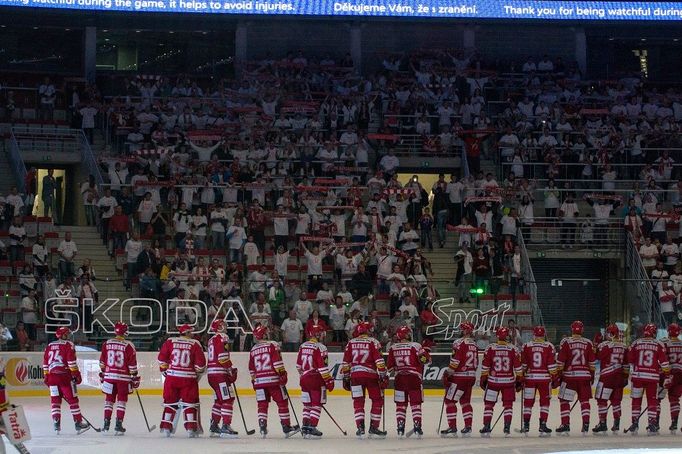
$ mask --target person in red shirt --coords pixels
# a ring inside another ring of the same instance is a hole
[[[414,427],[412,433],[416,434],[420,439],[423,434],[422,422],[423,385],[422,381],[424,365],[431,361],[429,351],[419,344],[412,341],[412,332],[409,326],[402,326],[396,331],[397,343],[392,344],[388,351],[387,368],[389,373],[395,372],[394,388],[394,399],[396,406],[397,430],[399,437],[403,437],[405,433],[405,423],[408,403],[410,404]]]
[[[133,344],[125,339],[128,334],[128,325],[118,321],[114,326],[115,338],[103,342],[100,358],[100,380],[102,384],[102,390],[105,396],[103,431],[108,433],[115,402],[116,404],[116,412],[115,433],[122,436],[126,430],[122,425],[125,414],[129,391],[139,388],[141,378],[138,376],[136,350]]]
[[[48,344],[45,350],[43,362],[44,382],[49,388],[51,399],[52,415],[55,433],[59,434],[61,430],[61,403],[62,399],[68,403],[75,423],[75,428],[78,434],[88,430],[91,426],[83,421],[76,390],[76,386],[82,382],[81,374],[78,368],[74,343],[68,340],[71,333],[69,327],[59,327],[56,331],[57,340]]]
[[[663,343],[655,339],[657,332],[656,324],[648,323],[643,330],[643,337],[634,341],[627,351],[627,363],[630,369],[631,385],[632,412],[631,416],[632,424],[626,431],[636,434],[638,430],[638,422],[643,398],[645,394],[647,399],[648,421],[647,432],[651,435],[659,434],[658,417],[660,402],[658,397],[659,389],[659,382],[666,390],[672,386],[672,379],[666,349]]]
[[[117,249],[124,249],[130,227],[129,217],[123,212],[123,208],[119,205],[114,208],[114,213],[111,217],[108,224],[108,228],[111,234],[113,243],[112,246],[112,255],[115,255]]]
[[[224,319],[215,319],[210,328],[216,334],[208,340],[208,365],[207,369],[208,381],[214,392],[215,397],[211,415],[211,425],[209,430],[212,436],[217,435],[224,438],[236,438],[239,433],[231,428],[234,399],[230,386],[237,380],[238,371],[231,362],[229,350],[230,340],[226,333],[227,327]],[[218,426],[222,418],[222,428]]]
[[[170,438],[175,426],[174,422],[180,406],[182,406],[184,419],[184,426],[190,438],[197,438],[202,430],[198,419],[199,395],[198,382],[206,367],[206,360],[200,343],[192,335],[192,329],[190,325],[185,324],[177,328],[180,336],[167,339],[162,346],[158,356],[158,360],[161,372],[165,378],[163,391],[164,409],[160,426],[161,433]]]
[[[515,347],[509,343],[509,330],[505,327],[499,327],[496,331],[497,341],[486,348],[483,356],[480,383],[481,388],[484,389],[484,410],[483,427],[480,432],[483,437],[489,437],[491,430],[490,424],[493,416],[494,407],[500,394],[502,398],[505,437],[510,436],[511,423],[513,414],[513,404],[515,400],[516,391],[521,389],[523,380],[523,371],[519,354]]]
[[[381,352],[381,345],[376,339],[368,337],[373,328],[369,322],[363,321],[358,324],[354,331],[357,335],[347,343],[344,353],[341,369],[344,389],[351,392],[354,409],[354,415],[357,429],[356,436],[362,439],[365,435],[365,392],[372,402],[370,413],[370,422],[369,435],[382,438],[386,437],[386,432],[379,429],[383,408],[383,390],[388,386],[388,380],[385,364]]]
[[[474,326],[471,322],[465,321],[460,326],[462,337],[454,341],[452,347],[452,352],[448,369],[443,374],[443,384],[446,390],[444,398],[448,425],[448,429],[441,431],[441,437],[456,436],[457,432],[457,410],[456,403],[459,402],[461,406],[465,425],[461,432],[463,437],[469,437],[472,431],[473,409],[471,403],[471,395],[476,379],[476,371],[478,367],[478,348],[473,338]]]
[[[552,431],[546,425],[548,418],[552,384],[558,381],[554,346],[545,340],[546,332],[544,326],[537,326],[533,329],[534,339],[522,346],[521,359],[524,371],[523,406],[523,421],[522,433],[528,434],[530,421],[536,393],[539,394],[540,415],[539,432],[541,437],[549,435]]]
[[[668,396],[671,419],[671,425],[668,429],[673,433],[677,431],[678,423],[678,419],[680,411],[680,397],[682,394],[682,340],[679,339],[680,331],[680,326],[676,323],[671,323],[668,327],[668,338],[665,342],[666,351],[670,364],[672,379],[672,383],[668,391]]]
[[[253,387],[256,393],[258,413],[258,422],[261,435],[264,439],[267,435],[268,406],[271,399],[276,403],[283,431],[287,439],[301,430],[298,426],[291,426],[288,404],[289,397],[285,387],[287,382],[287,372],[284,367],[279,344],[268,339],[268,326],[259,324],[253,331],[253,337],[257,341],[250,351],[249,362],[248,366]]]
[[[303,424],[302,431],[304,438],[320,438],[323,434],[317,428],[321,412],[322,405],[326,403],[326,393],[334,390],[334,380],[328,369],[328,354],[326,346],[319,342],[325,332],[324,328],[320,325],[316,325],[307,330],[309,339],[300,346],[298,353],[296,366],[300,376],[301,398],[303,405]]]
[[[620,330],[616,325],[612,324],[606,328],[607,340],[599,343],[597,347],[596,358],[600,363],[600,369],[599,380],[596,386],[595,396],[598,406],[599,424],[592,429],[593,433],[607,432],[607,402],[611,402],[614,421],[611,430],[616,433],[620,430],[621,404],[624,388],[627,381],[627,371],[624,367],[627,348],[622,341]]]
[[[561,416],[561,426],[556,430],[557,434],[566,435],[570,434],[570,415],[571,403],[576,396],[580,402],[582,419],[582,426],[581,433],[586,434],[589,430],[590,408],[590,400],[592,396],[591,384],[594,379],[595,369],[595,354],[592,342],[582,336],[585,327],[581,321],[574,321],[571,325],[572,336],[562,339],[557,357],[557,361],[562,380],[559,393]]]

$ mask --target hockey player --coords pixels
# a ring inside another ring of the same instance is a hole
[[[225,438],[237,438],[238,432],[231,428],[234,399],[230,386],[236,381],[238,373],[232,364],[229,351],[230,340],[226,333],[227,326],[223,319],[215,319],[211,325],[211,330],[216,334],[209,339],[207,350],[208,363],[207,370],[208,381],[214,392],[214,403],[212,409],[210,430],[211,436],[219,436]],[[219,426],[222,419],[222,427]]]
[[[323,434],[317,429],[322,407],[326,402],[326,392],[332,392],[335,384],[328,368],[328,352],[326,346],[318,341],[325,332],[324,327],[320,325],[313,325],[308,332],[309,340],[303,343],[299,349],[296,366],[300,376],[301,398],[303,405],[303,424],[302,431],[304,438],[320,438]]]
[[[647,430],[648,434],[653,435],[658,434],[659,430],[657,419],[659,408],[658,387],[660,381],[666,389],[670,388],[672,381],[666,349],[663,343],[655,339],[657,329],[654,324],[648,323],[643,330],[643,337],[633,342],[627,352],[627,362],[631,373],[632,423],[627,431],[636,436],[638,429],[638,421],[644,394],[647,399],[648,425]]]
[[[523,371],[519,354],[515,347],[509,343],[509,330],[505,327],[499,327],[496,331],[497,341],[486,348],[483,356],[480,383],[481,388],[484,389],[484,410],[483,427],[480,431],[482,437],[488,437],[492,431],[491,424],[495,404],[500,394],[502,398],[505,437],[510,436],[510,431],[516,392],[523,387]]]
[[[558,377],[554,346],[545,340],[546,332],[544,326],[536,326],[533,330],[534,339],[523,346],[521,354],[521,359],[524,371],[523,406],[523,423],[522,432],[528,434],[530,421],[536,393],[539,395],[540,414],[539,425],[539,436],[549,436],[553,431],[546,426],[548,418],[552,384],[558,382]]]
[[[614,422],[611,431],[616,432],[620,431],[621,404],[624,388],[627,381],[627,370],[624,366],[627,349],[621,340],[620,329],[613,324],[606,327],[606,340],[597,345],[596,359],[600,361],[600,369],[599,380],[596,386],[595,395],[598,404],[599,424],[592,429],[593,433],[602,433],[607,431],[607,402],[611,402]]]
[[[471,397],[472,389],[475,384],[475,376],[478,365],[478,348],[472,336],[474,331],[474,325],[469,322],[463,322],[460,326],[462,337],[454,341],[452,347],[452,352],[448,369],[444,372],[443,383],[446,391],[444,397],[448,428],[441,431],[441,437],[457,436],[457,402],[461,404],[464,421],[464,427],[461,432],[463,437],[470,437],[472,429],[473,410],[471,404]]]
[[[392,344],[388,351],[387,364],[388,373],[395,372],[394,387],[394,400],[396,405],[397,431],[399,437],[403,437],[405,433],[405,422],[408,403],[410,404],[414,426],[412,432],[420,438],[423,434],[422,425],[422,413],[423,391],[422,381],[424,365],[431,361],[429,351],[416,342],[412,342],[412,330],[407,326],[401,326],[396,332],[398,343]]]
[[[301,430],[298,426],[291,426],[288,405],[288,394],[285,387],[287,382],[287,373],[284,366],[279,345],[275,342],[269,340],[267,325],[259,325],[253,330],[253,335],[257,342],[251,349],[248,366],[257,401],[258,421],[261,436],[265,438],[267,434],[267,428],[268,408],[270,400],[274,400],[277,406],[283,431],[287,439]]]
[[[77,395],[77,385],[83,382],[77,364],[75,346],[68,338],[72,332],[66,327],[59,327],[56,331],[57,340],[49,343],[45,350],[43,362],[44,382],[50,391],[53,423],[55,432],[59,434],[61,430],[61,399],[65,400],[69,405],[75,424],[75,428],[78,434],[88,430],[90,426],[83,421]]]
[[[168,438],[175,430],[175,418],[181,406],[184,419],[184,426],[190,438],[195,438],[200,435],[201,427],[198,415],[199,411],[199,392],[198,383],[206,368],[206,360],[200,343],[192,337],[192,329],[190,325],[185,324],[177,328],[180,336],[168,338],[162,346],[158,356],[160,370],[165,378],[163,391],[164,409],[160,426],[160,432]]]
[[[376,339],[368,337],[373,327],[369,322],[363,321],[356,328],[357,336],[348,342],[345,349],[341,369],[344,389],[351,392],[353,401],[355,421],[357,427],[356,436],[361,439],[365,434],[365,393],[367,393],[372,402],[370,413],[370,422],[369,435],[382,438],[386,437],[386,432],[379,429],[379,423],[381,419],[383,408],[383,391],[388,385],[388,380],[385,363],[381,354],[381,345]]]
[[[594,379],[595,369],[595,356],[594,347],[591,341],[583,337],[584,327],[582,321],[574,321],[571,325],[572,335],[561,340],[557,357],[558,368],[562,378],[559,394],[561,417],[561,426],[555,430],[560,435],[568,435],[570,431],[570,417],[571,403],[575,397],[580,401],[582,420],[582,426],[581,431],[583,435],[587,435],[589,428],[591,389],[591,384]]]
[[[125,414],[129,393],[140,386],[137,365],[136,350],[133,344],[125,339],[128,334],[128,325],[118,321],[114,327],[115,337],[103,343],[100,358],[100,380],[102,384],[102,390],[105,396],[103,432],[109,432],[114,405],[116,403],[115,435],[123,435],[126,430],[122,425]]]
[[[675,323],[671,323],[668,327],[668,338],[665,342],[666,350],[670,364],[672,379],[672,383],[668,391],[668,397],[670,409],[671,421],[671,425],[668,429],[673,433],[677,431],[680,408],[680,397],[682,394],[682,340],[679,339],[680,331],[679,325]]]

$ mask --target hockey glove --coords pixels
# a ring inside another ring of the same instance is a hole
[[[351,390],[351,382],[349,377],[344,377],[343,380],[343,389],[350,392]]]
[[[389,379],[387,375],[383,375],[379,377],[379,387],[382,389],[387,389],[389,384]]]
[[[485,390],[487,389],[488,379],[487,375],[482,375],[480,379],[480,387]]]
[[[333,379],[330,379],[325,381],[325,387],[328,392],[332,392],[333,391],[335,387],[335,383]]]
[[[104,372],[101,372],[100,370],[99,377],[100,383],[103,383],[104,381]]]
[[[238,369],[236,368],[230,368],[228,374],[228,383],[231,384],[235,383],[237,379],[238,375]]]
[[[71,372],[72,378],[73,381],[78,385],[82,383],[82,377],[80,371],[76,370]]]
[[[140,377],[136,375],[132,377],[132,385],[133,389],[138,389],[140,386],[141,381],[141,377]]]
[[[285,371],[279,374],[279,384],[282,386],[286,386],[288,379],[287,372]]]

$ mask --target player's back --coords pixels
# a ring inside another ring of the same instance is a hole
[[[344,362],[349,366],[351,377],[376,377],[379,369],[383,370],[385,367],[380,351],[380,344],[375,339],[368,337],[358,337],[349,341],[344,352]]]
[[[420,358],[420,353],[423,349],[420,344],[413,342],[400,342],[390,346],[388,354],[388,363],[387,368],[395,370],[395,375],[414,375],[420,377],[423,375],[423,364]]]
[[[629,348],[628,353],[628,362],[630,366],[632,379],[637,379],[647,381],[659,381],[661,370],[669,370],[669,365],[664,345],[658,340],[650,338],[642,338],[634,341]]]
[[[518,352],[514,346],[510,344],[503,344],[495,343],[488,346],[484,354],[483,365],[483,370],[488,372],[488,379],[489,383],[498,384],[505,384],[514,383],[516,379],[516,375],[521,375],[522,371]]]
[[[671,370],[671,374],[672,373],[676,382],[682,382],[682,340],[678,339],[667,339],[665,342],[666,351]]]
[[[280,380],[278,369],[283,369],[283,364],[278,345],[273,341],[260,341],[252,347],[250,351],[249,364],[249,369],[253,379],[254,387],[259,387],[270,386],[274,384],[278,384]]]
[[[159,360],[166,369],[166,376],[185,378],[197,378],[197,372],[201,372],[205,366],[205,360],[201,346],[197,340],[190,338],[182,337],[168,338],[163,345],[159,356]]]
[[[614,341],[604,341],[599,344],[597,348],[596,358],[600,363],[600,378],[623,376],[623,366],[626,360],[625,355],[626,357],[627,348],[622,342]]]
[[[75,354],[75,346],[71,341],[65,340],[57,340],[48,344],[45,350],[43,365],[44,372],[48,372],[51,374],[70,374],[71,370],[77,369],[77,364]]]
[[[322,375],[327,369],[327,360],[328,354],[326,346],[319,342],[306,341],[300,346],[297,358],[297,369],[301,375],[313,374],[318,373]]]
[[[478,348],[473,339],[465,337],[454,341],[452,347],[452,352],[450,364],[451,374],[452,378],[469,378],[474,379],[476,375],[476,371],[478,367]]]
[[[131,381],[131,374],[137,373],[137,365],[135,355],[135,349],[132,343],[124,339],[113,338],[104,342],[102,346],[102,352],[100,358],[100,368],[104,373],[104,380]]]
[[[227,368],[231,367],[230,355],[228,346],[230,341],[229,337],[223,333],[217,333],[209,339],[207,350],[207,371],[209,375],[219,374],[221,375],[227,373]]]
[[[580,380],[591,380],[595,365],[595,354],[593,345],[591,341],[581,336],[574,335],[563,339],[560,344],[558,356],[558,361],[563,369],[563,376],[566,378]]]
[[[555,353],[554,347],[550,342],[533,340],[523,345],[521,353],[521,361],[525,371],[525,379],[531,381],[547,381],[551,379],[551,374],[556,370]]]

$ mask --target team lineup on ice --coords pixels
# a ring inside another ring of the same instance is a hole
[[[252,333],[257,342],[249,353],[248,371],[233,368],[224,320],[212,323],[213,334],[205,351],[187,324],[179,327],[180,336],[167,339],[158,353],[158,366],[164,377],[161,416],[159,421],[159,396],[141,396],[136,349],[125,338],[129,327],[117,322],[115,336],[103,344],[99,362],[101,389],[105,399],[89,397],[78,400],[77,391],[82,379],[69,329],[61,327],[45,350],[43,363],[44,381],[50,392],[51,411],[47,410],[46,398],[19,398],[8,404],[3,376],[0,400],[7,450],[36,453],[128,452],[131,448],[182,454],[199,448],[205,452],[304,452],[321,449],[331,452],[351,452],[364,444],[375,450],[418,449],[423,452],[468,452],[514,450],[521,452],[592,452],[605,449],[676,449],[680,440],[667,434],[679,434],[678,421],[682,391],[682,343],[678,324],[668,326],[668,339],[656,340],[656,325],[645,325],[642,337],[626,347],[617,325],[606,327],[606,339],[594,344],[583,336],[583,324],[577,320],[571,326],[572,335],[562,340],[558,349],[545,340],[545,330],[540,325],[533,330],[534,338],[519,349],[508,343],[509,333],[505,327],[497,328],[497,338],[480,357],[473,338],[474,326],[467,322],[460,324],[461,337],[453,343],[449,366],[443,375],[443,396],[424,397],[422,378],[425,365],[431,363],[431,345],[414,343],[409,327],[398,329],[397,340],[384,355],[368,321],[359,324],[345,349],[340,373],[343,387],[351,396],[326,397],[336,386],[330,371],[326,346],[318,341],[323,333],[313,327],[299,350],[296,362],[301,397],[288,395],[287,384],[296,371],[286,371],[278,343],[270,340],[267,327],[257,326]],[[239,396],[235,384],[238,374],[249,374],[255,394]],[[200,397],[198,382],[205,373],[214,396]],[[73,425],[62,414],[62,403],[66,403]],[[31,436],[19,437],[25,425],[30,426]],[[272,400],[278,416],[267,415]],[[368,416],[365,412],[366,399],[370,401]],[[602,367],[595,377],[597,361]],[[316,438],[333,441],[315,443]],[[629,396],[623,392],[629,383]]]

